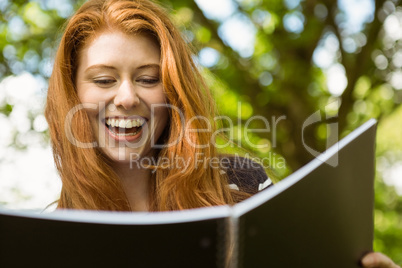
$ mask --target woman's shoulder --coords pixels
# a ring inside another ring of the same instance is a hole
[[[238,190],[252,194],[254,194],[264,189],[273,185],[272,181],[267,175],[265,170],[262,165],[255,161],[251,159],[245,157],[241,157],[236,155],[223,155],[220,160],[224,169],[223,171],[227,173],[230,188]]]

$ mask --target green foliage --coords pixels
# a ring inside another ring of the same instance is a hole
[[[400,240],[402,236],[402,197],[397,194],[393,188],[386,185],[380,175],[378,175],[375,186],[376,193],[375,198],[375,231],[374,250],[385,253],[393,259],[398,264],[402,263],[402,258],[400,244]]]
[[[0,113],[5,114],[3,115],[9,116],[13,109],[13,106],[7,103],[4,106],[0,107]]]

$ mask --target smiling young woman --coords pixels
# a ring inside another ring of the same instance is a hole
[[[45,114],[49,124],[55,162],[62,179],[62,189],[57,208],[128,211],[167,211],[235,203],[248,197],[252,191],[229,187],[231,171],[225,172],[210,165],[200,165],[195,156],[201,155],[206,160],[219,157],[212,139],[215,128],[204,120],[193,120],[198,117],[212,120],[215,115],[214,103],[192,59],[192,55],[178,30],[173,25],[162,8],[148,0],[124,1],[93,0],[84,4],[70,20],[67,25],[57,53],[53,72],[49,82],[48,96]],[[131,165],[133,159],[153,158],[164,159],[165,165],[148,165],[148,169]],[[264,182],[266,176],[261,168],[249,171],[248,177],[256,178],[255,182]],[[186,162],[186,166],[176,165],[178,158]],[[212,131],[193,131],[208,128]],[[79,146],[83,144],[88,144],[96,146]]]
[[[148,137],[142,132],[150,129],[145,127],[152,123],[154,127],[149,133],[153,133],[156,140],[160,137],[168,122],[168,111],[165,105],[166,100],[159,74],[160,51],[156,42],[150,37],[144,34],[130,35],[114,30],[110,30],[101,33],[91,42],[80,50],[78,57],[78,67],[76,75],[76,89],[81,103],[104,104],[98,109],[88,109],[87,112],[96,140],[105,140],[102,150],[113,162],[113,164],[133,160],[129,155],[152,156],[151,139],[141,142],[141,138]],[[160,105],[157,109],[153,107]],[[134,146],[123,146],[129,144]]]
[[[233,159],[226,158],[228,168],[224,170],[204,162],[220,157],[214,145],[214,102],[194,63],[190,52],[180,33],[173,25],[163,9],[149,0],[90,0],[83,5],[67,24],[57,53],[52,75],[50,79],[45,114],[48,122],[55,162],[62,180],[62,189],[57,208],[123,211],[167,211],[236,203],[248,197],[270,183],[261,165],[256,167],[249,160],[245,162],[249,169],[241,170],[233,168]],[[363,267],[398,267],[387,257],[378,253],[370,253],[362,261]],[[137,163],[145,159],[151,160],[145,165],[132,165],[133,159]],[[165,159],[157,165],[152,159]],[[202,156],[202,165],[198,156]]]

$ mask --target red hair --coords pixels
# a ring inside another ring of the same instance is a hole
[[[131,210],[130,206],[118,177],[108,163],[108,161],[98,148],[80,148],[69,141],[65,133],[65,119],[70,110],[80,103],[75,87],[75,74],[77,66],[78,53],[83,46],[91,41],[96,34],[106,29],[118,30],[128,34],[145,33],[152,36],[158,42],[161,52],[161,78],[168,103],[179,109],[182,113],[186,123],[197,115],[212,120],[215,114],[214,102],[193,61],[191,52],[176,28],[169,19],[165,11],[159,5],[147,0],[92,0],[85,3],[68,22],[57,53],[53,72],[50,80],[45,114],[48,121],[55,162],[63,183],[58,208],[90,209],[95,210]],[[156,171],[151,179],[151,210],[155,211],[178,210],[217,205],[232,204],[243,199],[248,195],[229,189],[226,174],[220,174],[219,169],[206,165],[200,167],[194,156],[200,154],[205,159],[212,159],[218,155],[212,141],[215,124],[210,132],[186,132],[187,138],[192,144],[181,138],[175,145],[160,150],[157,156],[171,159],[171,163],[175,163],[174,158],[180,158],[190,162],[184,171],[173,165],[168,168],[155,167]],[[79,142],[94,142],[93,134],[85,111],[81,110],[75,114],[70,131]],[[170,110],[169,122],[163,138],[165,143],[175,143],[183,133],[181,128],[182,124],[180,114]],[[190,129],[207,129],[208,121],[192,119]],[[204,148],[196,148],[191,144],[209,145]]]

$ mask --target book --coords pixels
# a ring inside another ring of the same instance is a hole
[[[0,267],[207,267],[231,267],[235,268],[278,267],[330,267],[357,268],[360,258],[372,249],[373,234],[374,168],[376,121],[371,119],[309,163],[278,183],[233,206],[221,206],[170,212],[105,212],[64,210],[46,214],[38,214],[0,209]]]

